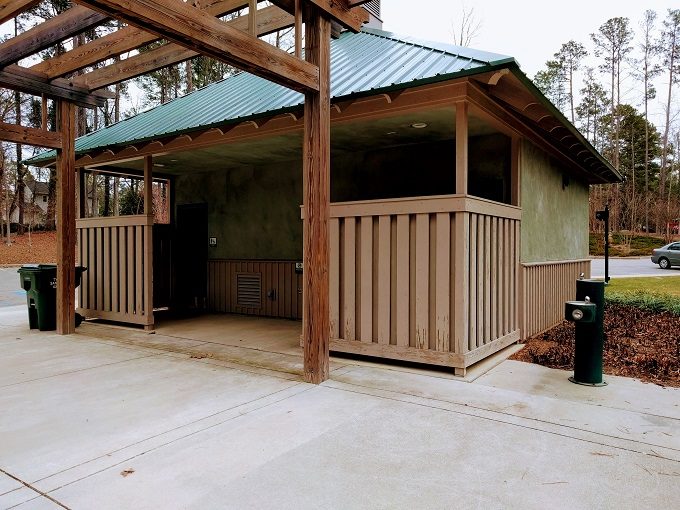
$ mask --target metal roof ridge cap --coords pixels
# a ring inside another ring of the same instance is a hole
[[[364,33],[375,37],[379,37],[397,42],[430,50],[435,50],[447,55],[466,58],[469,58],[483,62],[488,65],[495,65],[500,63],[513,62],[519,64],[514,57],[483,50],[479,50],[438,41],[432,41],[410,36],[405,36],[389,31],[367,27],[363,27],[360,33]],[[501,58],[493,60],[483,60],[474,56],[470,56],[470,53],[479,53],[487,57],[496,56]],[[464,51],[458,53],[454,52],[452,48],[458,48]],[[435,45],[442,45],[446,47],[437,46]]]

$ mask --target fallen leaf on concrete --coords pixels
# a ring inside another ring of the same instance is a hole
[[[123,470],[120,474],[122,475],[120,476],[126,477],[135,472],[135,470],[131,468],[130,468]]]

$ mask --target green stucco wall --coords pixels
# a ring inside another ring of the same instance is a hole
[[[563,187],[563,170],[557,162],[543,151],[530,142],[524,141],[522,146],[521,179],[522,224],[521,233],[521,262],[537,262],[579,259],[588,257],[588,204],[589,190],[588,185],[573,178],[568,179],[568,184]]]
[[[194,173],[181,176],[176,180],[176,204],[208,203],[208,235],[217,238],[217,246],[209,248],[209,259],[263,259],[300,260],[302,256],[302,225],[299,206],[302,196],[301,168],[291,164],[201,173]]]
[[[217,238],[217,246],[209,248],[209,259],[302,260],[302,223],[299,206],[302,202],[302,176],[301,161],[288,161],[266,166],[259,166],[233,170],[202,172],[198,169],[178,177],[175,182],[175,204],[208,203],[209,236]],[[445,141],[366,151],[344,152],[333,155],[331,169],[331,201],[364,200],[405,196],[421,196],[453,193],[455,185],[455,142]]]

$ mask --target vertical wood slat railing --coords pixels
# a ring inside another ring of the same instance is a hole
[[[97,318],[152,327],[154,321],[152,300],[153,290],[146,282],[152,281],[147,272],[144,254],[147,249],[151,249],[153,218],[145,215],[133,215],[101,218],[83,218],[76,221],[80,265],[87,267],[79,289],[78,312],[88,318]]]
[[[559,323],[564,317],[564,303],[576,298],[576,281],[582,272],[586,278],[590,278],[590,268],[591,264],[589,259],[576,259],[578,260],[554,261],[522,264],[522,311],[521,316],[522,326],[521,330],[523,339],[527,338],[540,333]]]
[[[519,226],[522,212],[519,208],[469,196],[452,195],[331,204],[330,229],[330,321],[332,350],[429,363],[464,368],[519,339],[519,310],[517,306],[519,285]],[[456,341],[456,324],[462,324],[464,341]],[[464,298],[462,303],[456,299],[456,288],[461,285],[465,287],[458,295]],[[457,265],[455,260],[465,260],[465,266]]]

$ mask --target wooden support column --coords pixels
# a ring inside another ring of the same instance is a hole
[[[304,377],[307,382],[318,384],[327,379],[329,374],[329,261],[328,228],[330,209],[330,48],[331,22],[321,15],[317,8],[310,6],[305,28],[306,60],[319,68],[319,91],[310,91],[305,94],[303,156],[303,193],[304,219],[303,223],[304,301],[305,320],[303,328],[304,356]]]
[[[454,302],[453,311],[453,340],[456,352],[462,355],[468,351],[470,292],[469,285],[470,257],[469,253],[470,237],[470,214],[466,212],[458,212],[455,214],[454,229],[455,236],[453,260],[456,276],[451,290]],[[468,102],[462,101],[456,103],[456,194],[468,195]],[[455,375],[464,376],[466,371],[464,368],[454,368]]]
[[[513,136],[511,148],[511,204],[517,206],[521,206],[521,145],[522,141],[519,136]]]
[[[57,150],[56,164],[57,168],[57,253],[57,334],[72,334],[75,330],[75,254],[76,238],[75,203],[75,104],[60,99],[57,103],[58,128],[62,139],[62,148]]]
[[[152,206],[153,200],[153,180],[152,176],[153,162],[152,156],[146,156],[144,160],[144,211],[147,218],[144,235],[144,255],[143,253],[144,275],[144,311],[147,321],[145,325],[145,330],[150,331],[154,329],[153,314],[153,233],[154,215]],[[135,282],[139,285],[143,282]]]
[[[464,101],[456,102],[456,130],[455,134],[456,138],[456,194],[468,195],[468,103]]]

